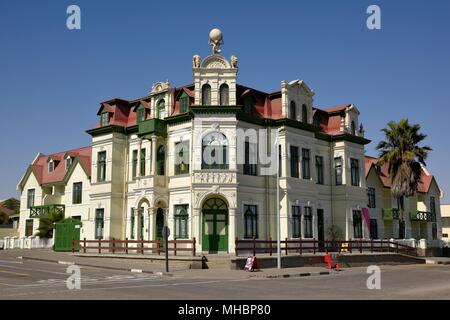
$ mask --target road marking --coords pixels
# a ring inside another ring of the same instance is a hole
[[[19,264],[23,264],[23,262],[19,261],[12,261],[4,260],[0,260],[0,263],[4,263]]]
[[[142,273],[142,269],[131,269],[130,271],[133,273]]]
[[[29,274],[19,273],[10,271],[2,270],[0,270],[0,273],[13,274],[20,277],[26,277],[31,275]]]

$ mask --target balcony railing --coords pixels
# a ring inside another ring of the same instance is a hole
[[[48,215],[54,213],[58,214],[62,214],[64,217],[65,209],[65,205],[55,204],[51,205],[34,206],[30,207],[30,218],[40,218]]]
[[[419,221],[432,222],[436,221],[436,214],[431,212],[419,211],[415,211],[417,212],[411,212],[410,215],[410,220],[415,221]]]
[[[167,135],[167,127],[165,121],[160,119],[151,119],[140,122],[138,125],[138,136],[142,136],[150,134],[155,134],[164,137],[168,136]]]
[[[383,220],[390,220],[388,221],[395,220],[399,220],[399,209],[395,208],[383,208],[382,211]]]

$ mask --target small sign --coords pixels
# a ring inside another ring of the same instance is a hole
[[[164,238],[168,238],[170,235],[170,230],[168,226],[164,226],[162,230],[162,234]]]
[[[259,271],[259,268],[256,256],[252,256],[247,258],[246,264],[244,268],[244,271],[252,272],[255,271]]]
[[[342,242],[341,245],[341,253],[347,253],[348,251],[348,242]]]
[[[80,229],[81,226],[79,225],[75,225],[75,229]]]

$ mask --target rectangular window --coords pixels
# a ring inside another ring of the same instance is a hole
[[[317,180],[317,184],[324,184],[324,172],[323,157],[321,156],[316,156],[316,170]]]
[[[174,235],[175,239],[188,239],[189,236],[188,231],[188,205],[175,205],[174,224],[174,228],[175,230]]]
[[[295,238],[301,238],[301,207],[299,206],[292,206],[292,237]]]
[[[434,215],[436,213],[436,209],[435,198],[434,196],[430,196],[430,212]]]
[[[27,219],[25,223],[25,236],[28,237],[33,235],[33,219]]]
[[[77,183],[73,183],[73,204],[81,204],[82,202],[82,182],[75,182]]]
[[[66,160],[66,170],[69,170],[71,167],[73,162],[73,158],[72,157],[68,157]]]
[[[189,159],[190,155],[189,150],[189,141],[184,141],[186,142],[179,142],[175,143],[175,148],[174,167],[174,171],[175,175],[188,174],[189,172]]]
[[[137,171],[138,157],[138,150],[133,150],[132,155],[132,178],[135,179],[137,175]]]
[[[54,163],[55,162],[51,161],[49,162],[48,163],[48,172],[51,173],[54,171]]]
[[[28,189],[27,194],[27,209],[34,206],[35,200],[35,189]]]
[[[258,226],[257,219],[258,221],[257,210],[257,206],[255,205],[244,205],[244,215],[245,233],[244,237],[247,238],[258,238]]]
[[[107,112],[105,112],[101,114],[100,119],[100,123],[101,121],[100,125],[103,127],[103,126],[107,126],[109,123],[109,113]]]
[[[104,223],[104,209],[96,209],[95,216],[95,239],[103,239]]]
[[[299,148],[294,146],[290,146],[290,161],[291,173],[291,177],[295,177],[298,178],[299,176]]]
[[[142,150],[141,148],[140,163],[140,176],[145,176],[146,174],[146,150],[144,147]]]
[[[312,218],[312,208],[310,207],[304,207],[304,237],[307,238],[313,238]]]
[[[142,106],[137,109],[137,121],[138,123],[144,121],[145,119],[145,110]]]
[[[310,151],[311,150],[302,148],[302,178],[305,179],[310,179],[311,174],[310,173]]]
[[[432,240],[436,240],[438,239],[437,234],[437,223],[432,223]]]
[[[368,187],[367,189],[368,203],[368,207],[371,208],[376,208],[375,188],[372,187]]]
[[[356,159],[351,159],[351,182],[352,186],[359,186],[360,182],[359,171],[359,161]]]
[[[256,176],[257,174],[256,155],[256,145],[254,144],[250,144],[250,142],[249,141],[245,141],[245,157],[244,162],[245,160],[244,167],[244,174],[247,175],[251,175]]]
[[[189,97],[187,96],[182,96],[179,101],[179,111],[180,113],[184,113],[187,112],[189,104]]]
[[[282,174],[282,149],[281,145],[278,145],[278,165],[279,175],[281,178]]]
[[[100,182],[104,182],[106,179],[106,151],[100,151],[102,152],[98,152],[97,159],[97,181]]]
[[[353,238],[359,239],[362,238],[362,220],[361,211],[359,210],[353,210],[353,223],[354,233]]]
[[[371,239],[378,239],[378,232],[377,219],[370,219],[370,235]]]
[[[130,222],[130,229],[131,227],[130,233],[130,237],[131,239],[135,239],[135,219],[134,210],[132,207],[131,211]]]
[[[334,159],[335,175],[335,184],[338,185],[342,185],[342,172],[343,174],[342,167],[342,157],[337,157]]]

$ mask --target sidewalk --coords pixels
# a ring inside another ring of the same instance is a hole
[[[25,250],[15,249],[13,250],[0,251],[0,258],[17,258],[27,260],[41,261],[66,265],[75,264],[79,266],[134,272],[156,274],[171,276],[178,278],[193,279],[221,279],[278,278],[300,277],[315,276],[323,276],[337,273],[335,271],[331,271],[323,267],[302,267],[278,269],[274,268],[261,269],[260,271],[246,272],[242,270],[220,269],[189,269],[184,265],[177,264],[176,261],[169,261],[169,274],[164,274],[164,263],[161,261],[155,262],[150,259],[137,258],[131,259],[126,259],[90,257],[75,255],[71,253],[59,252],[55,252],[49,249],[41,249]]]

